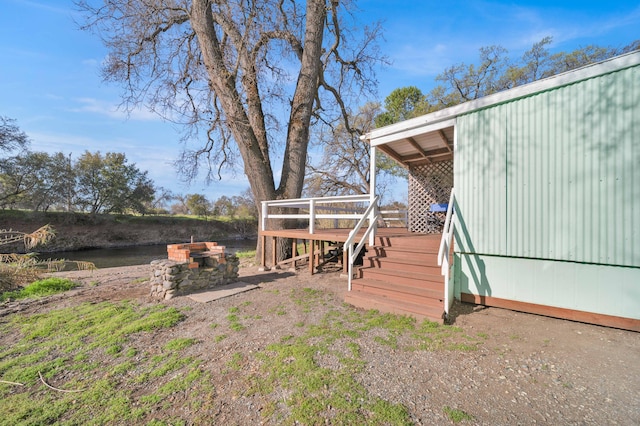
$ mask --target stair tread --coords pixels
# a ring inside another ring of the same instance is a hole
[[[387,251],[397,252],[401,252],[405,253],[407,252],[425,254],[438,254],[439,246],[410,247],[396,246],[391,246],[375,245],[370,247],[375,250],[377,249]]]
[[[437,266],[435,262],[425,262],[402,258],[397,259],[385,258],[369,258],[363,266],[368,267],[386,269],[391,269],[417,272],[434,275],[441,275],[441,267]]]
[[[383,311],[422,317],[438,322],[442,323],[444,311],[443,306],[433,306],[408,302],[394,300],[383,296],[369,294],[357,291],[350,291],[345,296],[345,301],[353,305],[369,309],[377,309]]]
[[[364,295],[369,295],[379,297],[383,297],[388,300],[392,300],[398,304],[411,303],[423,306],[430,306],[435,307],[442,306],[444,299],[444,292],[428,288],[422,289],[415,289],[419,291],[413,291],[410,289],[404,289],[400,288],[394,289],[389,289],[388,287],[372,285],[364,283],[354,283],[352,285],[352,290],[360,293]]]
[[[423,261],[418,261],[408,258],[404,257],[400,258],[394,257],[390,257],[377,255],[375,256],[370,256],[366,259],[374,261],[381,261],[385,262],[401,264],[406,265],[411,265],[440,268],[437,263],[431,264],[427,264]]]
[[[439,282],[444,280],[443,276],[439,274],[431,274],[419,272],[404,271],[396,269],[388,268],[381,268],[373,266],[374,267],[363,267],[359,270],[364,274],[368,271],[375,274],[377,273],[392,277],[399,277],[419,280],[424,281]]]
[[[398,304],[411,303],[423,306],[430,306],[435,307],[442,306],[444,299],[443,293],[435,290],[423,289],[419,291],[414,291],[404,292],[403,289],[390,290],[385,287],[379,287],[371,285],[352,283],[352,291],[354,291],[364,295],[369,295],[377,297],[383,297],[387,300],[391,300]]]
[[[389,281],[372,278],[357,278],[352,281],[352,283],[366,286],[370,286],[392,290],[396,290],[400,292],[411,294],[415,294],[422,291],[437,292],[439,293],[438,298],[442,298],[444,294],[444,282],[422,281],[423,286],[419,286],[393,283]]]

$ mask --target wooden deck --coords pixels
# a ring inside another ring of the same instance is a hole
[[[345,302],[360,308],[413,316],[419,320],[426,319],[442,323],[444,316],[444,280],[437,262],[437,255],[441,237],[438,233],[429,235],[409,232],[406,228],[378,228],[373,246],[366,245],[367,252],[363,254],[362,265],[355,268],[351,291],[345,293]],[[309,270],[311,274],[326,260],[326,246],[339,247],[348,239],[351,229],[321,229],[312,234],[306,229],[264,230],[260,234],[264,248],[268,237],[274,240],[278,238],[290,238],[296,249],[299,241],[305,241],[304,254],[298,255],[292,247],[293,258],[276,263],[275,251],[272,250],[272,265],[283,265],[301,259],[308,260]],[[348,274],[348,250],[342,250],[343,258],[341,259],[344,273]],[[266,255],[263,249],[262,264],[266,269]],[[362,238],[364,231],[358,235]],[[306,241],[310,242],[308,250]]]
[[[299,241],[309,242],[309,250],[301,255],[295,256],[296,250],[291,250],[294,254],[293,258],[277,263],[275,250],[272,250],[271,257],[271,266],[294,261],[307,258],[313,253],[312,259],[308,262],[310,274],[313,274],[317,266],[319,266],[328,243],[344,243],[348,239],[351,228],[332,228],[330,229],[316,229],[314,233],[310,234],[308,229],[293,229],[271,230],[260,231],[259,236],[262,240],[262,246],[266,248],[266,238],[270,236],[274,242],[278,238],[284,238],[293,239],[292,244],[295,248]],[[381,227],[377,229],[377,237],[407,236],[416,235],[421,235],[409,232],[407,228],[397,227]],[[261,267],[266,268],[266,261],[267,255],[266,250],[262,250]],[[346,249],[343,254],[343,267],[345,274],[347,268]],[[364,230],[358,233],[358,237],[364,236]]]

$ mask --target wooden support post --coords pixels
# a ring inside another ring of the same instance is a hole
[[[291,249],[292,255],[292,266],[294,270],[296,267],[296,261],[295,259],[298,253],[297,252],[297,240],[298,239],[294,238],[292,240],[292,251]]]
[[[310,240],[309,262],[309,271],[312,276],[314,272],[315,260],[315,240]]]
[[[262,239],[261,243],[262,247],[261,260],[261,266],[263,270],[265,269],[266,265],[266,235],[262,235],[261,238]]]
[[[276,245],[277,241],[277,237],[273,236],[272,239],[272,267],[275,267],[277,262],[277,247]]]
[[[347,247],[343,245],[343,261],[342,259],[343,267],[343,272],[345,275],[348,274],[348,268],[349,258],[348,260],[349,253]]]

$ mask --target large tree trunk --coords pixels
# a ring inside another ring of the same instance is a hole
[[[282,198],[299,198],[302,192],[309,139],[309,126],[315,99],[318,91],[323,38],[326,15],[326,6],[324,0],[311,0],[307,2],[306,26],[301,67],[292,103],[288,129],[287,142],[282,169],[282,177],[278,191]]]
[[[198,39],[202,54],[202,58],[212,86],[222,105],[234,138],[238,145],[244,164],[245,171],[260,212],[260,201],[268,200],[300,197],[302,192],[309,139],[309,127],[314,101],[317,95],[326,13],[326,6],[324,0],[311,0],[307,1],[305,35],[299,75],[292,101],[280,183],[276,190],[266,136],[264,118],[259,107],[253,108],[251,101],[245,111],[236,86],[238,82],[225,65],[224,57],[215,27],[215,23],[209,0],[194,0],[191,9],[191,22]],[[249,78],[242,82],[248,98],[259,97],[257,86]],[[270,229],[282,229],[285,225],[285,221],[271,221]],[[282,259],[286,252],[287,242],[278,247],[278,259]],[[263,249],[258,241],[258,257]]]

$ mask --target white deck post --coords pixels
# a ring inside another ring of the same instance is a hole
[[[262,201],[261,204],[262,209],[261,216],[261,229],[262,231],[266,230],[266,223],[268,211],[268,209],[266,201]]]
[[[313,198],[309,200],[309,232],[310,234],[314,234],[315,228],[315,198],[314,200]]]
[[[370,181],[369,185],[370,197],[370,204],[375,203],[376,193],[376,150],[375,146],[370,146]],[[372,225],[376,228],[369,234],[369,245],[372,246],[375,244],[375,236],[376,232],[377,224]],[[376,220],[375,218],[377,214],[377,210],[372,210],[370,216],[370,222]]]

